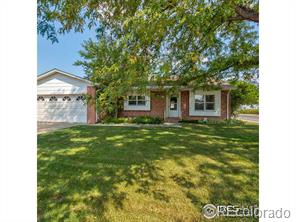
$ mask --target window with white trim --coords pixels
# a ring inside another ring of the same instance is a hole
[[[128,105],[131,106],[145,106],[146,104],[146,100],[145,96],[139,95],[140,96],[130,95],[132,96],[128,96]]]
[[[207,110],[211,111],[215,110],[215,95],[197,94],[195,95],[194,96],[194,105],[195,111],[207,111]]]

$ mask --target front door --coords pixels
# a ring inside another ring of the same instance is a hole
[[[178,96],[173,95],[175,96],[170,96],[169,98],[169,102],[168,106],[169,104],[168,111],[168,117],[178,117],[179,115],[179,105]]]

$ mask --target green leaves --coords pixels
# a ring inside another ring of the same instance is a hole
[[[245,81],[237,81],[232,83],[235,87],[235,89],[231,91],[231,105],[233,110],[231,111],[236,111],[240,106],[241,105],[249,105],[258,104],[259,102],[259,88],[256,84]]]
[[[137,55],[133,55],[127,52],[124,43],[119,44],[118,41],[113,41],[104,37],[97,42],[92,40],[86,41],[83,45],[84,50],[80,51],[80,56],[84,59],[76,62],[75,64],[83,66],[88,78],[97,86],[97,105],[99,110],[102,111],[102,115],[108,116],[112,115],[116,115],[118,109],[122,107],[122,103],[121,98],[127,94],[134,86],[138,86],[138,90],[145,90],[148,82],[148,73],[145,67],[145,59],[141,56]]]
[[[187,0],[178,1],[174,0],[164,0],[152,1],[148,0],[118,1],[84,0],[78,1],[60,0],[50,1],[38,0],[38,29],[39,33],[54,42],[58,40],[56,33],[63,33],[73,30],[80,32],[85,28],[97,28],[98,41],[88,41],[84,43],[83,49],[80,53],[82,60],[75,63],[84,67],[87,75],[93,82],[99,85],[98,90],[106,107],[116,102],[121,95],[135,86],[142,90],[151,83],[150,79],[157,80],[157,83],[168,83],[178,87],[182,86],[201,87],[214,82],[237,79],[241,77],[252,79],[258,76],[259,53],[258,46],[258,25],[248,18],[237,14],[237,8],[252,15],[258,11],[258,0],[209,1],[201,0],[197,1]],[[174,81],[170,81],[173,77]]]

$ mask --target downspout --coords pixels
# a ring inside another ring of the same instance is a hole
[[[229,97],[231,89],[230,88],[227,94],[227,119],[230,119],[229,112]]]

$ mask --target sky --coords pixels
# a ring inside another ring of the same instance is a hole
[[[67,33],[63,35],[58,35],[59,43],[53,43],[40,35],[38,35],[38,52],[37,59],[38,57],[37,66],[37,71],[38,75],[55,68],[65,71],[78,76],[83,77],[84,73],[82,66],[75,66],[72,64],[80,58],[78,51],[82,49],[81,45],[84,40],[88,40],[90,38],[95,39],[95,31],[86,29],[83,33],[77,33],[73,32]]]

